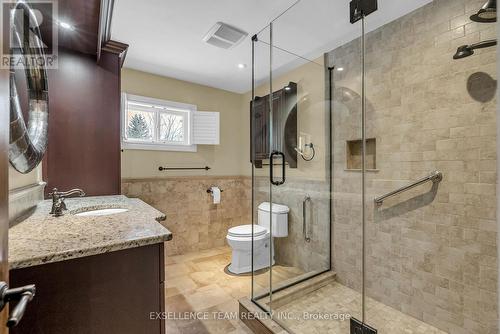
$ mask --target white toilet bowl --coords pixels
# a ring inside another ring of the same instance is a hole
[[[270,213],[270,202],[264,202],[259,205],[258,210],[258,225],[253,225],[253,238],[254,242],[253,257],[253,270],[256,271],[270,266],[270,256],[272,259],[272,265],[274,265],[274,252],[273,241],[270,237],[269,224],[271,220]],[[237,274],[247,273],[252,271],[252,224],[248,225],[242,225],[230,228],[226,237],[228,243],[232,250],[232,259],[228,269],[231,272]],[[288,217],[289,207],[282,205],[272,204],[273,237],[286,237],[288,234]]]
[[[229,245],[232,249],[232,256],[231,263],[228,269],[231,273],[240,274],[250,272],[252,269],[252,235],[251,233],[252,225],[241,225],[229,229],[226,239]],[[254,271],[268,267],[269,267],[270,249],[272,246],[270,240],[270,234],[265,227],[254,225]],[[274,263],[274,255],[273,257],[273,265]]]

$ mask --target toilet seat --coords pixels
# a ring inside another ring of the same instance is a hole
[[[235,238],[250,238],[252,235],[252,224],[247,224],[249,225],[242,225],[230,228],[228,231],[228,236]],[[266,234],[267,233],[267,229],[259,225],[253,225],[253,230],[253,234],[254,238],[262,236]]]

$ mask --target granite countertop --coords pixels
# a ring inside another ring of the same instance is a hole
[[[164,214],[138,199],[127,198],[126,196],[99,196],[97,197],[69,198],[65,200],[68,210],[64,212],[64,216],[54,217],[49,214],[52,204],[51,199],[40,202],[28,217],[9,228],[9,262],[10,270],[93,255],[168,241],[172,238],[172,233],[158,222],[166,219]],[[108,208],[125,208],[130,211],[104,216],[74,216],[75,212],[88,211],[89,208],[97,209]]]

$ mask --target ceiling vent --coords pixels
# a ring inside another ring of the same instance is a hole
[[[235,46],[241,42],[248,34],[248,33],[229,25],[222,22],[217,22],[210,30],[203,39],[207,43],[215,46],[220,48],[229,49]]]

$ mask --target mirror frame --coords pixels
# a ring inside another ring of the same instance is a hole
[[[46,151],[48,137],[49,105],[47,75],[45,63],[35,62],[24,68],[27,84],[29,107],[29,117],[27,127],[23,114],[16,86],[14,69],[11,62],[10,73],[10,126],[9,149],[9,160],[12,166],[19,172],[24,174],[28,173],[38,166],[42,160]],[[45,59],[44,47],[36,17],[29,5],[23,1],[18,1],[13,9],[23,11],[24,21],[23,31],[29,31],[29,34],[21,34],[18,26],[23,23],[18,21],[18,16],[12,10],[11,19],[11,27],[14,41],[19,47],[22,56],[34,53],[36,59]],[[32,23],[29,27],[26,25]]]

